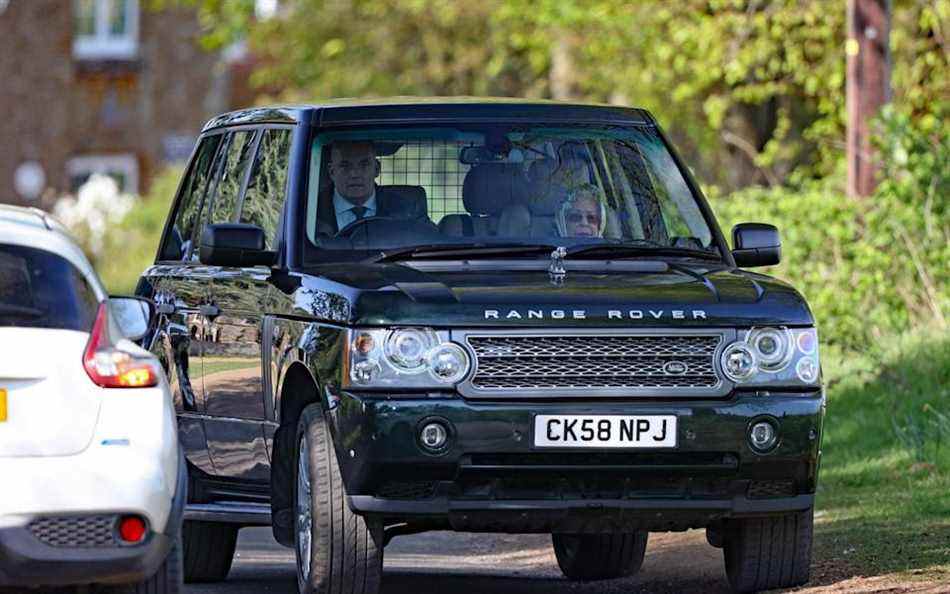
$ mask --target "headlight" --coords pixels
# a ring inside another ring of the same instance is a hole
[[[437,344],[438,339],[433,331],[428,329],[421,329],[410,328],[406,329],[398,329],[391,332],[386,340],[386,358],[396,369],[409,373],[419,373],[426,371],[426,356],[429,350]]]
[[[755,356],[751,348],[744,343],[736,343],[730,344],[723,353],[722,362],[723,370],[728,377],[734,381],[739,382],[751,377],[757,370]]]
[[[747,340],[756,353],[759,364],[763,370],[774,371],[780,371],[787,366],[792,355],[793,342],[789,331],[783,328],[758,328],[750,332]]]
[[[796,329],[766,327],[740,332],[737,341],[726,346],[721,355],[721,366],[724,374],[736,384],[746,386],[764,386],[815,385],[820,383],[820,371],[817,333],[814,328]]]
[[[468,373],[471,367],[469,356],[463,347],[449,341],[447,333],[440,333],[428,328],[394,328],[396,329],[350,330],[348,336],[346,386],[364,388],[448,388],[461,381]]]

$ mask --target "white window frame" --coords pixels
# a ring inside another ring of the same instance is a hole
[[[138,53],[139,13],[139,0],[95,0],[95,11],[93,19],[95,30],[94,35],[83,35],[75,34],[73,42],[73,56],[78,59],[134,59]],[[108,10],[109,2],[124,2],[126,11],[126,31],[120,35],[111,34],[108,29]]]
[[[134,154],[128,154],[98,155],[87,155],[70,158],[67,164],[67,172],[70,178],[80,175],[100,173],[107,174],[111,171],[121,172],[126,178],[126,188],[119,188],[120,193],[138,194],[139,188],[139,171],[138,162]]]

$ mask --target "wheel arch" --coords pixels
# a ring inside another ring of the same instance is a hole
[[[325,412],[327,407],[321,392],[321,384],[310,369],[300,361],[294,361],[287,368],[283,376],[280,388],[279,405],[277,419],[278,425],[286,425],[295,427],[304,408],[314,403],[320,403]]]

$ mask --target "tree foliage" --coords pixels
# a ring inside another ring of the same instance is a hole
[[[152,0],[154,6],[185,3],[198,6],[210,43],[221,44],[238,37],[246,38],[262,62],[253,81],[265,88],[282,90],[283,99],[308,100],[331,97],[403,95],[490,95],[578,99],[639,105],[654,112],[695,164],[702,179],[729,189],[754,184],[778,185],[831,174],[844,154],[846,7],[841,0],[549,0],[283,0],[277,16],[262,20],[254,19],[254,0]],[[950,48],[947,43],[950,0],[893,0],[891,43],[895,104],[930,129],[947,131],[950,95]]]

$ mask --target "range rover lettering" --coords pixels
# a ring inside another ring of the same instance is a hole
[[[142,276],[137,293],[155,300],[162,322],[146,344],[161,360],[171,381],[191,480],[184,532],[185,574],[189,582],[225,579],[241,526],[270,525],[278,541],[296,551],[299,592],[378,592],[384,547],[393,537],[431,530],[551,534],[558,565],[570,579],[595,580],[632,575],[642,563],[649,532],[704,528],[711,546],[723,548],[726,574],[736,591],[795,586],[808,581],[824,404],[815,321],[804,299],[789,284],[745,269],[778,263],[781,249],[777,228],[756,222],[735,226],[730,249],[703,195],[654,118],[642,109],[513,100],[398,99],[253,109],[221,115],[205,125],[179,189],[154,264]]]

